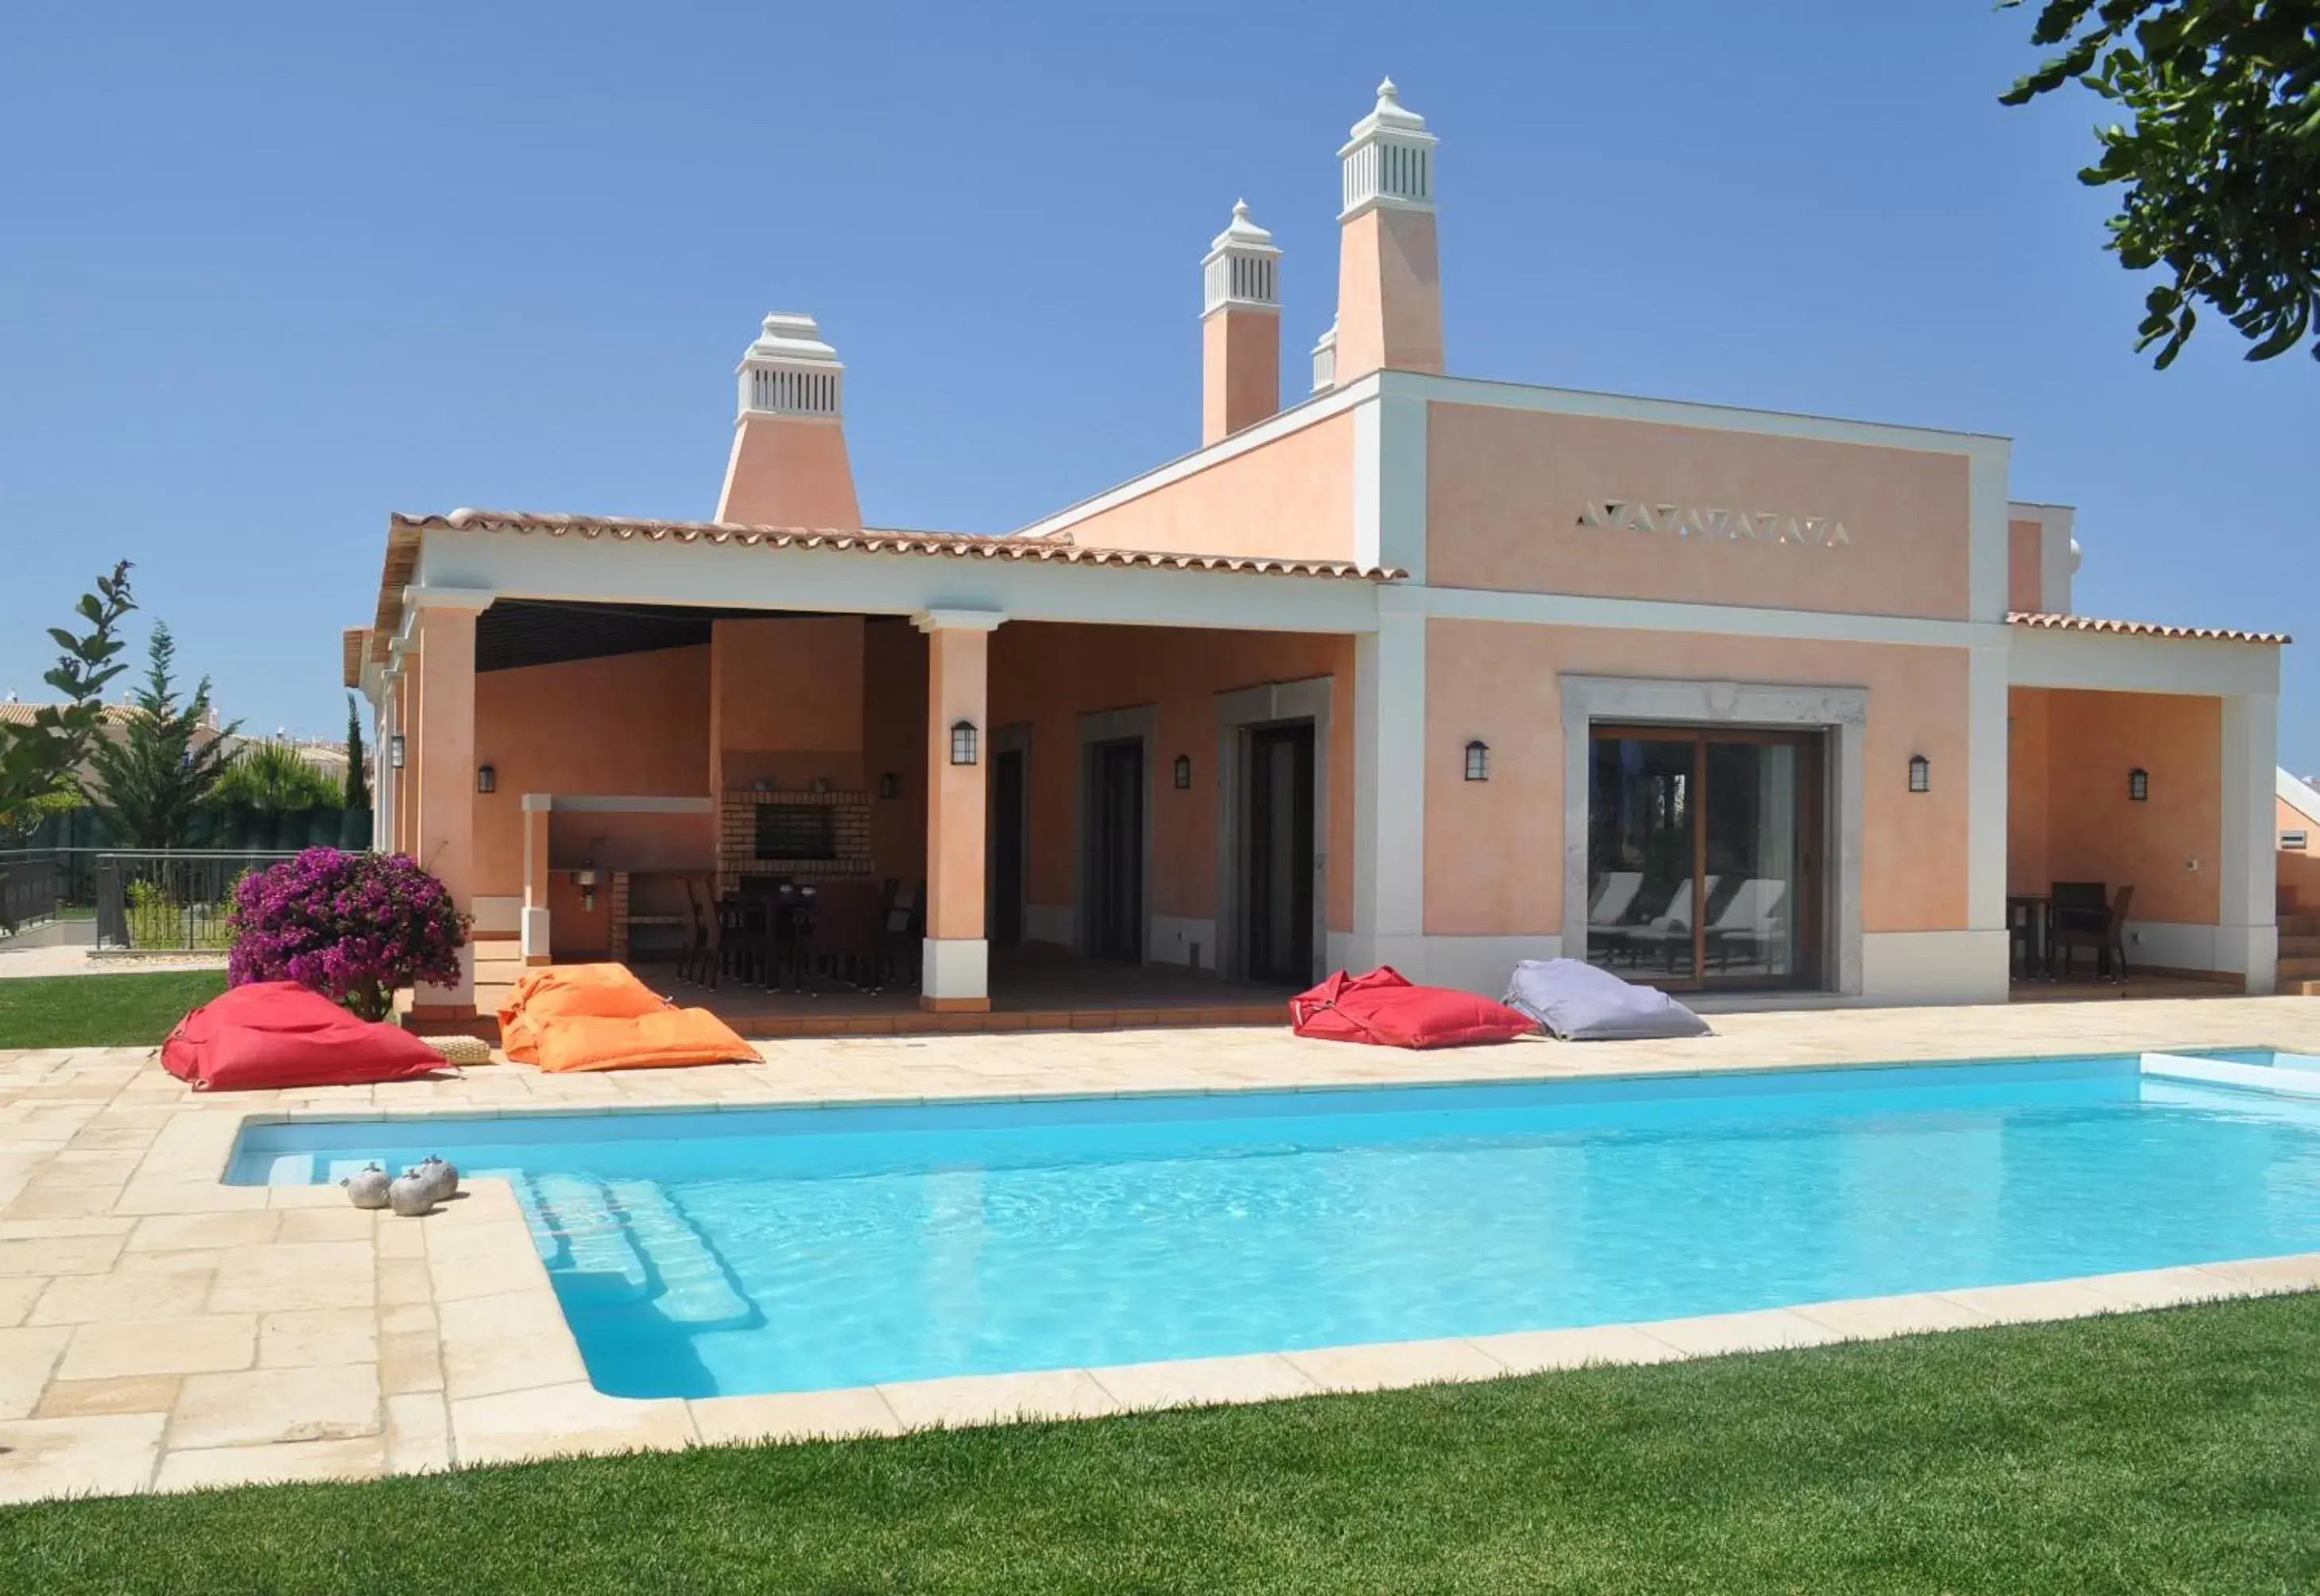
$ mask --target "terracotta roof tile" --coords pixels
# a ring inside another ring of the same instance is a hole
[[[1055,563],[1102,567],[1223,572],[1246,575],[1388,583],[1407,578],[1407,570],[1337,561],[1175,553],[1080,546],[1069,532],[1037,536],[928,533],[886,530],[848,530],[585,516],[574,514],[459,509],[447,514],[392,514],[376,609],[368,645],[373,658],[383,661],[402,619],[403,593],[414,571],[421,533],[434,529],[621,541],[835,551],[895,556]]]
[[[38,712],[46,709],[65,707],[61,701],[30,703],[10,700],[0,703],[0,724],[32,726]],[[125,722],[131,712],[130,706],[116,703],[104,705],[103,719],[105,723],[117,724]]]
[[[1391,582],[1408,575],[1400,569],[1364,567],[1352,562],[1178,553],[1079,546],[1068,532],[1044,536],[995,536],[866,530],[856,531],[462,509],[448,515],[392,516],[390,526],[423,530],[433,528],[657,542],[723,545],[1060,563]]]
[[[2227,629],[2190,627],[2048,612],[2008,612],[2007,624],[2040,629],[2179,639],[2217,640],[2284,646],[2293,640],[2288,633]]]

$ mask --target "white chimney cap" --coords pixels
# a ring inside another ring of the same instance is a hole
[[[1387,130],[1422,134],[1427,127],[1423,117],[1400,104],[1397,86],[1387,77],[1378,86],[1376,104],[1370,114],[1353,126],[1350,136],[1356,141],[1375,131]]]
[[[1254,222],[1248,204],[1244,199],[1236,201],[1228,226],[1212,240],[1212,252],[1232,249],[1246,251],[1268,251],[1277,253],[1273,242],[1273,234]]]
[[[818,325],[813,316],[796,313],[773,312],[764,317],[759,336],[745,352],[745,360],[827,365],[838,365],[835,349],[820,339]]]

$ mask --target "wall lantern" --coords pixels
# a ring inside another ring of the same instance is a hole
[[[1912,756],[1908,765],[1908,791],[1914,793],[1922,793],[1930,791],[1930,762],[1924,755]]]
[[[2138,766],[2129,772],[2128,793],[2132,802],[2147,802],[2149,792],[2149,777],[2147,770]]]
[[[974,766],[977,762],[977,728],[969,721],[962,719],[953,723],[950,731],[950,763],[955,766]]]
[[[899,774],[888,771],[880,776],[878,785],[878,795],[882,800],[892,801],[899,797]]]
[[[405,765],[406,740],[404,734],[397,732],[390,737],[390,764],[392,768],[402,769]]]
[[[495,767],[488,763],[478,766],[476,772],[476,791],[480,793],[491,793],[496,791],[496,775]]]
[[[1481,739],[1473,739],[1465,744],[1464,774],[1465,781],[1481,782],[1489,780],[1489,746]]]
[[[1174,786],[1179,790],[1188,790],[1192,784],[1192,762],[1189,755],[1180,754],[1175,757],[1173,766]]]

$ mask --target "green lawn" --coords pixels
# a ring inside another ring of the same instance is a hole
[[[0,1048],[158,1045],[185,1012],[224,991],[226,977],[222,971],[169,971],[0,979]]]
[[[376,1483],[44,1505],[0,1513],[0,1564],[10,1589],[46,1592],[642,1592],[1201,1593],[1747,1592],[2283,1592],[2320,1584],[2320,1295],[1648,1368],[1589,1371],[1479,1385],[862,1442],[584,1460]]]

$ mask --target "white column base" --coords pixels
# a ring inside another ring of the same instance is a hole
[[[544,907],[525,907],[520,912],[521,950],[526,965],[536,963],[546,964],[550,960],[550,911]]]
[[[988,1008],[988,941],[983,939],[928,939],[923,941],[921,995],[930,1007],[956,1006],[962,1009]]]
[[[1998,929],[1869,933],[1862,938],[1862,978],[1857,996],[1870,1005],[2004,1003],[2010,996],[2009,944],[2007,931]]]
[[[455,985],[439,986],[422,983],[414,987],[413,1011],[423,1014],[432,1011],[439,1014],[448,1011],[465,1017],[476,1012],[475,956],[473,944],[468,944],[458,949],[458,976]]]
[[[2245,991],[2252,995],[2273,995],[2279,991],[2279,935],[2276,922],[2252,925],[2226,925],[2216,927],[2217,970],[2239,972],[2245,975]]]

